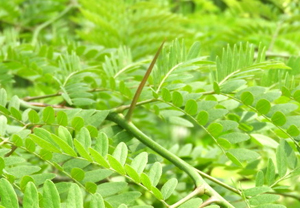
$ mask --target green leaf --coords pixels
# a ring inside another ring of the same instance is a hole
[[[34,110],[30,110],[28,114],[29,118],[29,121],[32,123],[37,124],[40,120],[38,113]]]
[[[10,115],[11,114],[9,110],[7,108],[0,105],[0,112],[1,112],[6,115]]]
[[[91,162],[93,161],[91,157],[90,157],[88,152],[87,151],[77,139],[74,140],[74,145],[78,153],[84,158]]]
[[[3,158],[1,156],[0,159],[0,174],[4,173],[3,172],[4,167],[5,169],[5,162]]]
[[[162,166],[159,162],[155,162],[151,167],[149,173],[149,178],[153,186],[156,186],[158,183],[162,174]]]
[[[223,84],[220,86],[221,90],[221,92],[226,93],[230,93],[236,90],[246,84],[246,81],[244,80],[229,80],[227,81]]]
[[[255,108],[256,108],[258,112],[262,114],[266,114],[270,111],[271,107],[271,105],[269,101],[265,99],[260,99],[257,103]]]
[[[0,136],[4,137],[5,135],[6,130],[7,126],[7,118],[5,116],[1,115],[0,116]]]
[[[273,190],[269,187],[263,186],[261,187],[257,187],[251,188],[244,190],[244,193],[246,197],[249,196],[256,196],[256,195],[268,192],[270,192]]]
[[[136,183],[140,183],[140,179],[139,175],[136,171],[135,169],[130,166],[126,164],[125,167],[125,168],[127,175],[131,177]]]
[[[35,144],[30,138],[26,138],[25,141],[25,145],[26,149],[30,152],[34,152],[35,150],[36,145]]]
[[[294,137],[298,136],[300,134],[300,130],[294,125],[293,125],[289,126],[289,128],[287,129],[287,133]]]
[[[172,116],[168,118],[169,122],[176,125],[186,127],[193,127],[194,125],[189,121],[181,117],[176,116]]]
[[[248,91],[244,92],[241,94],[241,101],[246,105],[251,105],[254,101],[254,97],[252,93],[250,92],[246,92]]]
[[[122,142],[118,144],[113,153],[112,156],[119,161],[122,166],[125,164],[127,158],[128,150],[128,149],[125,143],[123,142]]]
[[[68,118],[67,114],[63,111],[58,111],[57,114],[57,122],[59,125],[66,126],[68,125]]]
[[[97,192],[103,197],[105,197],[113,195],[118,193],[124,190],[128,185],[126,182],[107,182],[99,185],[98,188]]]
[[[197,42],[194,42],[192,46],[190,48],[187,55],[187,60],[190,60],[197,57],[199,53],[201,47],[201,43],[199,41],[195,41]]]
[[[100,153],[95,150],[91,148],[89,148],[89,151],[92,156],[97,163],[106,168],[110,168],[110,165],[108,163]]]
[[[1,88],[0,91],[0,105],[4,107],[6,106],[7,102],[7,94],[5,89]]]
[[[212,123],[208,126],[207,130],[210,134],[214,136],[218,136],[223,130],[223,126],[221,124],[217,123]]]
[[[11,99],[9,103],[9,107],[8,108],[11,112],[11,108],[13,108],[17,111],[19,111],[20,107],[20,101],[17,95],[14,95]]]
[[[176,91],[174,91],[172,95],[172,101],[175,106],[180,107],[183,105],[183,97],[180,92]]]
[[[104,202],[102,196],[99,194],[98,193],[91,195],[91,197],[93,199],[91,199],[89,208],[105,208]]]
[[[153,186],[152,185],[151,190],[152,192],[157,199],[162,200],[163,200],[163,196],[160,190],[157,188]]]
[[[29,175],[36,172],[40,171],[41,168],[37,166],[27,165],[18,165],[20,166],[9,167],[11,168],[6,168],[6,171],[10,174],[16,177],[17,178],[21,178],[26,175]]]
[[[203,203],[202,199],[198,198],[195,198],[191,199],[187,201],[178,207],[181,208],[199,208],[202,203]]]
[[[280,141],[284,143],[284,151],[286,155],[287,159],[287,164],[289,168],[294,169],[296,168],[298,164],[298,160],[294,150],[293,150],[289,144],[289,143],[284,140]]]
[[[270,160],[269,158],[268,163],[267,170],[265,176],[266,182],[269,186],[273,184],[275,180],[275,166],[271,158]]]
[[[123,204],[122,204],[117,207],[119,208],[128,208],[127,205]]]
[[[257,172],[256,177],[256,182],[255,186],[258,187],[263,186],[264,182],[264,175],[263,170],[262,172],[261,170]]]
[[[300,90],[298,90],[294,92],[293,95],[294,99],[298,102],[300,102]]]
[[[2,178],[0,180],[0,189],[1,205],[7,208],[17,208],[19,207],[18,202],[17,196],[11,184],[6,179]]]
[[[35,135],[50,143],[55,146],[58,147],[58,146],[53,140],[51,136],[51,133],[45,129],[44,128],[40,128],[36,127],[38,128],[34,128],[34,130],[33,130]]]
[[[129,191],[124,193],[112,196],[106,198],[106,201],[110,203],[113,207],[116,207],[120,205],[121,204],[129,204],[134,201],[139,197],[141,196],[141,193],[136,191]]]
[[[232,132],[234,133],[230,133],[223,135],[222,135],[218,138],[222,138],[225,139],[231,143],[233,144],[241,142],[246,141],[251,138],[246,134],[241,133],[237,132]]]
[[[196,101],[192,99],[191,99],[189,100],[188,100],[185,106],[185,111],[187,114],[194,115],[196,114],[198,109],[198,105]]]
[[[227,152],[226,155],[228,158],[230,160],[236,165],[239,167],[243,167],[243,165],[238,158],[229,152]]]
[[[26,188],[23,199],[23,207],[26,208],[34,208],[39,207],[39,200],[37,188],[35,186],[33,182],[29,182],[26,187]]]
[[[125,175],[126,174],[124,169],[122,165],[117,159],[110,155],[107,155],[108,160],[111,167],[115,170],[122,175]]]
[[[93,194],[96,193],[97,189],[97,185],[95,183],[91,182],[87,182],[85,185],[85,187],[88,192]]]
[[[99,169],[101,168],[89,171],[85,171],[85,177],[83,181],[82,181],[83,183],[88,182],[98,182],[104,179],[105,179],[110,176],[113,172],[112,170],[104,169]]]
[[[22,191],[24,191],[26,187],[29,182],[33,182],[34,184],[34,181],[32,177],[27,175],[26,175],[24,176],[23,176],[20,182],[20,187]]]
[[[47,107],[43,110],[43,120],[46,124],[50,124],[54,123],[55,119],[55,113],[53,108],[49,106]]]
[[[253,197],[249,199],[251,205],[256,206],[264,204],[267,204],[272,203],[278,200],[280,197],[279,195],[269,194],[263,194],[261,195],[260,195]]]
[[[87,125],[86,128],[87,128],[89,132],[91,137],[97,137],[98,135],[98,129],[95,127],[91,125]]]
[[[266,147],[277,148],[278,144],[275,140],[267,136],[260,134],[251,134],[251,136],[255,141],[257,143],[262,147]]]
[[[11,137],[13,138],[11,139],[14,144],[18,147],[23,146],[23,139],[19,136],[15,134]]]
[[[91,145],[91,139],[90,134],[87,128],[83,127],[82,127],[76,137],[76,138],[82,145],[85,149],[88,149]]]
[[[59,194],[56,188],[54,183],[50,180],[46,180],[43,187],[43,207],[52,208],[60,208],[60,199]]]
[[[216,94],[219,94],[220,92],[221,91],[219,86],[217,82],[214,82],[213,85],[213,89]]]
[[[164,101],[169,102],[173,99],[172,98],[171,94],[169,90],[165,88],[162,88],[161,95],[162,93],[162,97]]]
[[[144,186],[149,190],[153,189],[152,188],[152,186],[150,178],[144,173],[142,173],[141,176],[141,181]]]
[[[131,163],[132,168],[134,168],[138,174],[141,174],[146,166],[146,165],[148,161],[148,154],[145,152],[143,152],[141,153],[135,157]]]
[[[74,117],[72,120],[72,126],[75,130],[79,131],[84,125],[84,121],[82,117]]]
[[[59,138],[63,140],[66,143],[72,148],[73,148],[73,139],[71,134],[68,129],[62,126],[59,126],[58,129],[58,134]]]
[[[69,190],[67,199],[66,203],[66,207],[69,208],[83,208],[83,197],[80,189],[78,185],[73,183],[72,183]]]
[[[261,205],[255,207],[257,208],[286,208],[286,206],[277,204],[263,204]]]
[[[286,174],[287,170],[287,158],[284,150],[284,146],[285,144],[283,140],[282,140],[278,146],[276,150],[276,160],[278,172],[279,177],[283,177]]]
[[[256,159],[260,157],[260,155],[254,151],[248,149],[240,148],[235,148],[237,149],[232,149],[228,151],[241,161],[251,161]]]
[[[12,116],[16,119],[20,121],[22,120],[22,116],[20,112],[20,111],[13,107],[11,107],[10,110]]]
[[[217,140],[218,144],[222,146],[223,148],[228,149],[231,147],[231,143],[226,139],[221,138],[217,138]]]
[[[63,151],[64,152],[69,155],[75,157],[77,157],[77,153],[74,151],[73,146],[72,148],[69,144],[59,137],[53,134],[51,136],[54,142],[55,141]]]
[[[99,136],[95,138],[96,142],[95,140],[95,150],[98,152],[104,157],[108,154],[109,142],[107,135],[103,132],[102,132],[97,135]]]
[[[274,113],[271,119],[274,125],[282,126],[283,125],[286,123],[286,118],[284,114],[282,112],[278,111]]]
[[[51,152],[53,152],[60,153],[61,151],[55,146],[47,141],[36,135],[32,134],[31,133],[30,138],[35,142],[41,147]]]
[[[72,168],[71,173],[72,178],[78,181],[82,181],[84,179],[85,175],[85,173],[82,169],[78,168],[74,167],[76,168]]]
[[[208,112],[203,110],[201,111],[200,111],[196,117],[197,122],[201,125],[206,125],[207,121],[208,123],[209,116]]]
[[[177,186],[178,182],[176,178],[171,178],[173,179],[168,180],[163,186],[161,189],[162,194],[164,199],[165,200],[171,196]]]

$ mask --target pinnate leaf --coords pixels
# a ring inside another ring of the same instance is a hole
[[[55,119],[55,113],[53,108],[49,106],[47,107],[43,110],[43,120],[46,124],[50,124],[54,123]]]
[[[29,182],[26,187],[26,189],[24,194],[23,203],[23,207],[26,208],[34,208],[39,207],[39,201],[37,188],[35,186],[33,182]]]
[[[145,152],[143,152],[141,153],[134,158],[131,164],[131,166],[135,169],[138,174],[141,174],[143,171],[148,161],[148,154]]]
[[[8,208],[17,208],[19,207],[18,202],[17,196],[11,184],[6,179],[2,178],[0,180],[0,191],[1,201],[1,205]]]
[[[151,182],[153,186],[156,186],[158,183],[162,174],[162,166],[159,162],[155,162],[150,169],[149,176]]]
[[[286,118],[284,114],[282,112],[278,111],[274,113],[271,119],[272,119],[272,122],[276,125],[281,126],[285,124],[286,122]]]
[[[45,181],[43,188],[43,207],[52,208],[60,208],[60,199],[59,194],[56,188],[56,187],[52,181],[48,180]]]
[[[74,167],[76,168],[74,168],[71,170],[71,174],[72,178],[78,181],[84,180],[82,179],[85,177],[85,173],[82,169],[78,168]]]
[[[91,195],[91,198],[93,199],[91,199],[89,208],[105,208],[104,202],[102,196],[98,193]]]
[[[208,123],[209,116],[208,112],[203,110],[199,112],[196,118],[198,123],[201,125],[206,125],[207,121]]]
[[[72,183],[69,190],[66,203],[66,207],[69,208],[83,208],[83,199],[81,191],[78,185],[73,183]]]
[[[266,114],[270,111],[271,107],[271,105],[269,101],[265,99],[261,99],[257,102],[256,107],[257,111],[262,114]]]
[[[162,193],[164,199],[166,199],[170,197],[174,191],[177,186],[178,182],[176,178],[171,178],[173,179],[168,180],[163,186],[161,189],[161,193]]]
[[[107,155],[107,158],[111,167],[115,170],[122,175],[125,175],[125,171],[122,165],[117,159],[110,155]]]
[[[121,165],[124,165],[127,158],[128,150],[128,149],[125,143],[123,142],[122,142],[118,144],[114,151],[112,156],[119,161]]]
[[[185,112],[188,114],[192,115],[196,114],[198,109],[198,105],[196,101],[192,99],[191,99],[189,100],[188,100],[185,106]]]

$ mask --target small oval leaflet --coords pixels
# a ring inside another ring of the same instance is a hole
[[[282,112],[278,111],[274,113],[271,119],[273,123],[274,124],[280,126],[284,125],[286,122],[286,118],[284,114]]]
[[[265,99],[262,99],[258,101],[256,105],[256,108],[258,112],[262,114],[266,114],[270,111],[271,107],[271,105],[269,101]]]
[[[162,193],[164,199],[166,199],[170,197],[177,186],[178,182],[176,178],[171,178],[173,179],[168,180],[163,186],[161,190],[161,194]]]
[[[244,92],[243,92],[241,96],[241,101],[246,105],[251,105],[253,102],[254,101],[254,97],[252,93],[250,92],[246,92],[248,91]]]
[[[198,109],[198,105],[196,101],[192,99],[191,99],[189,100],[188,100],[185,106],[185,110],[187,114],[193,115],[196,114]]]

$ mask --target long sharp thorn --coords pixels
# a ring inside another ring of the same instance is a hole
[[[133,111],[135,107],[139,97],[146,83],[153,68],[160,53],[162,49],[165,42],[165,40],[164,40],[156,53],[151,63],[146,72],[146,73],[143,78],[136,92],[132,101],[128,112],[125,118],[128,122],[131,120],[131,117],[133,113]]]

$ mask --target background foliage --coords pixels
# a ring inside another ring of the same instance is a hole
[[[225,207],[248,207],[267,208],[300,207],[299,189],[300,114],[300,84],[299,31],[300,27],[299,4],[297,0],[270,0],[266,1],[250,0],[193,0],[188,1],[172,0],[78,0],[10,0],[0,0],[0,207],[94,207],[133,208],[168,207],[172,208]],[[163,40],[167,40],[139,99],[130,122],[124,118],[136,91],[156,51]]]

